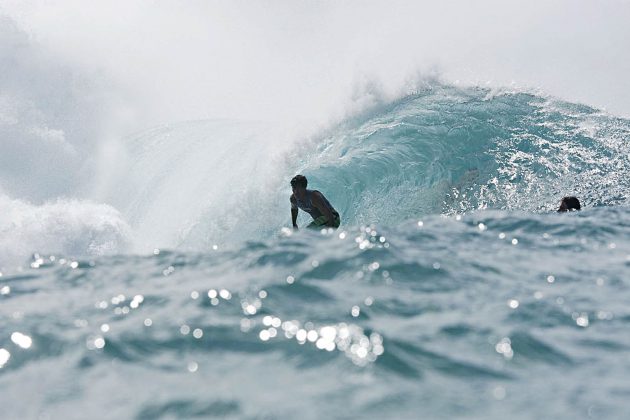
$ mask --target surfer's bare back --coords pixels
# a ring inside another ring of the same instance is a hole
[[[307,187],[308,182],[305,176],[301,175],[296,175],[290,182],[293,193],[290,198],[291,206],[292,223],[294,228],[298,228],[297,223],[298,209],[306,212],[310,214],[313,220],[307,227],[312,228],[331,227],[338,228],[340,224],[340,217],[338,213],[322,193],[316,190],[308,190]]]

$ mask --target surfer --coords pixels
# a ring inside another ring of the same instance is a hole
[[[558,208],[557,212],[577,211],[581,209],[581,206],[579,201],[576,197],[572,196],[567,196],[562,198],[559,209]]]
[[[294,228],[298,228],[297,224],[298,208],[310,214],[313,220],[307,227],[312,228],[331,227],[338,228],[340,224],[340,217],[338,213],[322,193],[316,190],[308,190],[307,185],[308,181],[304,175],[296,175],[290,182],[293,193],[290,198],[291,206],[292,223]]]

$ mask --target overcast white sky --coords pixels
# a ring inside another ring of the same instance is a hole
[[[587,1],[571,0],[550,1],[435,1],[431,2],[369,1],[148,1],[120,0],[86,3],[80,0],[48,1],[0,0],[0,10],[17,22],[18,27],[30,35],[32,44],[57,63],[92,84],[93,95],[107,95],[116,100],[118,110],[139,122],[137,127],[185,119],[224,117],[284,120],[288,118],[317,119],[342,112],[364,84],[378,84],[388,94],[396,95],[416,73],[437,70],[447,80],[540,88],[549,94],[602,107],[617,114],[630,116],[630,0]]]

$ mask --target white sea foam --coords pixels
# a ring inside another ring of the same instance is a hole
[[[51,253],[78,256],[91,256],[122,252],[126,249],[129,228],[117,210],[110,206],[87,201],[69,200],[60,200],[40,205],[33,205],[23,201],[10,199],[0,194],[0,266],[22,263],[25,257],[34,252]]]

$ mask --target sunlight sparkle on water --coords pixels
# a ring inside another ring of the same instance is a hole
[[[105,345],[105,339],[102,337],[98,337],[94,340],[94,344],[95,348],[100,349],[102,349]]]
[[[129,305],[132,309],[134,309],[138,308],[140,304],[144,301],[144,297],[141,295],[135,295]]]
[[[581,327],[585,328],[589,326],[589,321],[588,314],[584,313],[583,313],[578,316],[577,316],[575,320],[577,325]]]
[[[514,354],[511,345],[511,341],[509,338],[505,337],[506,338],[502,338],[496,345],[495,348],[496,352],[502,354],[506,359],[510,359],[512,358]]]
[[[300,322],[296,320],[283,321],[278,317],[268,315],[263,317],[262,323],[266,328],[261,330],[258,335],[261,341],[268,341],[277,336],[283,336],[276,330],[280,325],[284,333],[284,337],[288,339],[295,338],[300,346],[311,342],[317,349],[329,352],[336,350],[343,352],[356,364],[362,366],[375,361],[385,351],[382,336],[376,332],[372,332],[369,337],[364,334],[362,329],[356,326],[343,323],[335,325],[325,325],[318,329],[310,322],[304,323],[304,328],[300,328]],[[251,320],[245,328],[241,327],[244,331],[249,329]]]
[[[10,352],[3,348],[0,348],[0,368],[3,368],[6,363],[7,363],[11,356]]]
[[[86,342],[86,347],[90,350],[100,349],[104,348],[106,343],[105,339],[101,336],[92,336],[94,337],[89,337]]]
[[[19,332],[13,332],[11,335],[11,339],[15,344],[24,349],[27,349],[31,347],[32,343],[32,339],[28,336]]]

